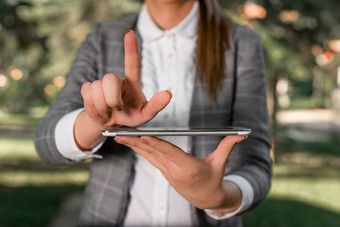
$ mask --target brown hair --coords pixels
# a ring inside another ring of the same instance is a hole
[[[231,28],[229,20],[225,17],[221,8],[216,0],[199,0],[200,8],[200,17],[198,27],[198,34],[196,60],[196,68],[199,75],[205,81],[209,95],[214,99],[216,99],[218,87],[225,74],[225,52],[229,49],[228,36]]]

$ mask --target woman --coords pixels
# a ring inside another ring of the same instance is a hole
[[[67,83],[37,130],[36,145],[39,155],[48,164],[69,164],[92,158],[90,178],[87,187],[79,225],[172,226],[219,226],[242,226],[239,215],[259,204],[265,197],[269,189],[271,173],[271,162],[269,156],[269,141],[263,56],[259,36],[247,28],[230,22],[225,18],[216,1],[202,0],[146,0],[139,15],[112,22],[104,22],[97,24],[80,49],[67,78]],[[101,130],[108,126],[122,125],[137,126],[143,124],[169,126],[194,126],[235,125],[252,128],[252,133],[246,141],[242,136],[214,137],[170,137],[161,139],[153,137],[118,137],[106,139],[101,135]]]

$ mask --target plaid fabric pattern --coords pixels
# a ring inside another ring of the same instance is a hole
[[[247,140],[237,145],[228,160],[226,175],[231,173],[241,175],[249,181],[254,189],[255,197],[253,207],[263,200],[267,194],[270,186],[271,170],[271,161],[269,157],[270,142],[266,98],[266,83],[264,73],[264,62],[260,39],[258,35],[246,27],[234,24],[230,50],[226,54],[226,76],[219,90],[216,102],[212,101],[206,91],[205,84],[197,78],[195,82],[191,111],[190,126],[200,126],[231,125],[248,127],[252,129],[252,133]],[[135,29],[138,16],[134,15],[117,21],[103,22],[96,24],[92,32],[87,38],[80,48],[67,78],[67,83],[40,124],[36,132],[35,144],[39,155],[45,163],[53,165],[62,165],[75,163],[60,155],[55,144],[54,133],[57,122],[66,114],[76,109],[84,107],[80,91],[83,82],[99,80],[107,73],[113,72],[124,77],[124,53],[123,40],[126,30]],[[87,185],[84,202],[79,223],[80,226],[117,226],[122,225],[128,204],[130,186],[133,181],[133,170],[134,156],[133,151],[121,145],[117,144],[110,137],[97,152],[103,156],[103,160],[93,160],[90,169],[90,179]],[[222,138],[205,136],[193,138],[193,153],[199,158],[204,157],[214,150]],[[206,217],[203,212],[193,208],[193,215],[197,225],[208,226],[242,226],[240,216],[218,222]],[[235,99],[234,107],[232,103],[233,95]],[[236,87],[232,86],[236,80]],[[233,72],[236,67],[238,72]]]

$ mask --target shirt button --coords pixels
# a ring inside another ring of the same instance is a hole
[[[164,119],[168,119],[169,118],[169,114],[164,114],[163,117]]]
[[[173,53],[169,53],[168,56],[170,58],[174,57],[173,56]]]
[[[165,213],[165,207],[164,206],[160,206],[159,209],[159,211],[163,213],[164,211]]]

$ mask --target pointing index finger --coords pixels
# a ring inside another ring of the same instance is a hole
[[[140,59],[138,51],[138,43],[135,35],[133,31],[129,30],[130,31],[127,31],[124,38],[125,58],[125,69],[126,81],[132,83],[140,83]]]

